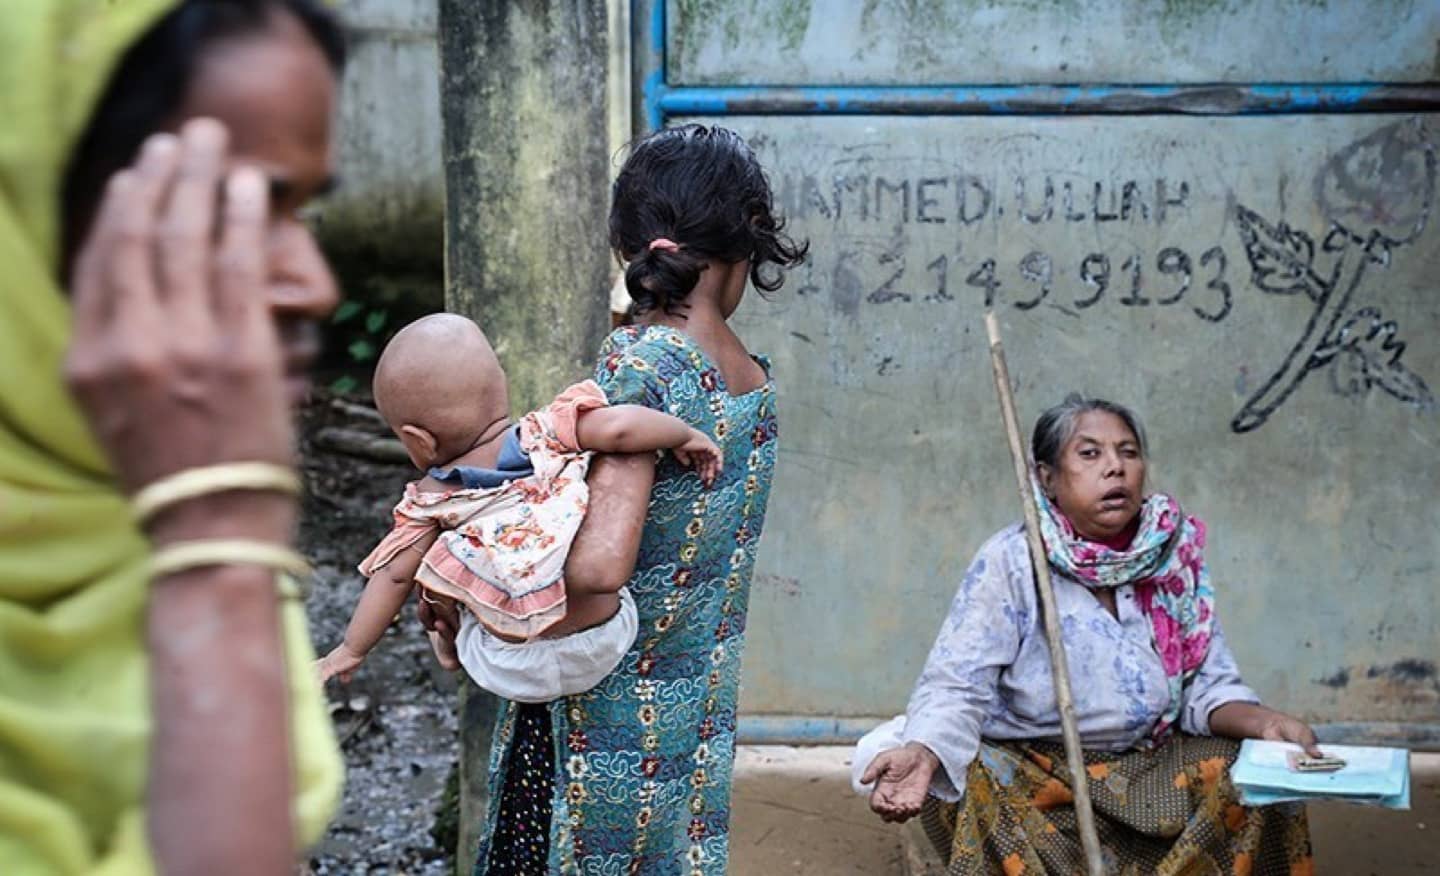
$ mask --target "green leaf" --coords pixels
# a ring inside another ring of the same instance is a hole
[[[357,361],[366,362],[374,358],[376,354],[376,348],[374,344],[366,339],[362,338],[354,341],[347,348],[352,358]]]
[[[366,331],[371,334],[378,334],[384,327],[388,318],[388,314],[382,310],[372,310],[367,316],[365,322]]]
[[[347,394],[353,392],[358,388],[359,384],[358,380],[352,375],[344,375],[334,380],[330,385],[331,391],[341,394]]]
[[[353,318],[357,315],[364,309],[364,305],[360,302],[355,300],[345,300],[339,306],[332,316],[332,322],[338,324],[343,323]]]

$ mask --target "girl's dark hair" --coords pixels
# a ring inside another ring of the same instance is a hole
[[[208,46],[226,38],[265,30],[273,13],[282,12],[295,16],[338,74],[345,62],[345,39],[338,19],[317,0],[183,0],[127,50],[112,75],[88,125],[70,156],[60,192],[63,223],[62,264],[67,266],[83,239],[109,176],[132,163],[143,141],[168,123],[180,107],[199,62]]]
[[[750,281],[760,290],[775,291],[783,284],[785,268],[802,262],[809,242],[796,242],[784,233],[784,220],[775,214],[770,183],[750,147],[737,132],[724,128],[691,124],[654,132],[634,144],[614,184],[609,226],[611,247],[628,263],[625,282],[637,313],[655,309],[675,313],[698,282],[707,261],[733,262],[750,259]],[[673,241],[679,248],[650,246],[658,239]]]
[[[1141,457],[1148,457],[1148,443],[1144,427],[1137,415],[1127,407],[1104,399],[1089,397],[1071,391],[1062,402],[1048,409],[1037,419],[1032,435],[1031,446],[1033,461],[1057,468],[1061,452],[1076,430],[1079,418],[1082,414],[1093,411],[1100,411],[1112,414],[1123,421],[1135,437]]]

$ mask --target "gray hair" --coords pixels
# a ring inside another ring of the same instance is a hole
[[[1137,415],[1127,407],[1104,399],[1089,397],[1073,391],[1060,403],[1044,411],[1036,421],[1031,442],[1032,457],[1037,464],[1043,464],[1053,467],[1057,466],[1062,449],[1074,434],[1079,417],[1084,413],[1099,411],[1111,414],[1121,419],[1135,436],[1142,458],[1148,456],[1148,443],[1144,428]]]

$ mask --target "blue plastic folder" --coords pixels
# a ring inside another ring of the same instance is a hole
[[[1338,800],[1402,810],[1410,808],[1409,753],[1405,749],[1335,745],[1321,745],[1324,755],[1343,758],[1347,765],[1334,772],[1298,772],[1289,767],[1289,754],[1301,750],[1295,744],[1246,739],[1231,772],[1231,779],[1239,792],[1242,803],[1251,807],[1283,802],[1323,800]]]

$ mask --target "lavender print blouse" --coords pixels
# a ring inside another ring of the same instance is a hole
[[[932,779],[931,794],[951,802],[963,796],[965,774],[982,739],[1060,741],[1061,734],[1047,647],[1023,528],[1016,524],[996,534],[983,546],[966,573],[911,696],[902,739],[924,744],[938,756],[944,768]],[[1080,737],[1085,748],[1120,751],[1144,746],[1169,702],[1166,674],[1151,641],[1151,626],[1138,607],[1131,586],[1116,587],[1117,621],[1084,586],[1057,574],[1054,588],[1069,665]],[[1226,702],[1260,702],[1242,681],[1217,619],[1205,662],[1182,692],[1180,731],[1209,736],[1209,713]]]

